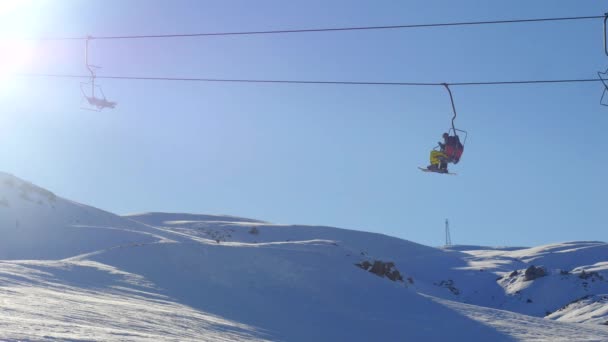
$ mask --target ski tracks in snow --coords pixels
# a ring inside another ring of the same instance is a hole
[[[92,256],[107,252],[116,249],[124,248],[135,247],[154,244],[165,243],[178,243],[178,241],[169,238],[165,236],[160,235],[149,232],[131,229],[124,228],[110,227],[96,226],[82,225],[73,225],[72,227],[76,228],[97,229],[115,230],[128,232],[140,234],[153,237],[158,240],[151,242],[147,241],[139,242],[135,242],[127,244],[118,245],[99,250],[86,253],[63,259],[62,261],[70,262],[81,261],[86,259]],[[153,227],[149,228],[158,229]]]

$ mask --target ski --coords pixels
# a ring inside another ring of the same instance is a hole
[[[457,175],[456,173],[446,172],[444,172],[440,170],[431,170],[426,168],[418,167],[421,171],[425,172],[429,172],[441,174],[452,175]]]

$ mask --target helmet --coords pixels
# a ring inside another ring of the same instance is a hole
[[[443,133],[442,137],[446,138],[450,136],[449,135],[448,133]]]

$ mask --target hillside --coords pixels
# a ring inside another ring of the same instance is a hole
[[[551,271],[569,260],[577,260],[568,265],[572,284],[582,286],[581,272],[603,274],[602,243],[574,243],[534,249],[438,249],[383,235],[339,228],[273,224],[257,220],[228,216],[153,213],[119,216],[67,200],[13,176],[0,174],[0,231],[4,238],[0,243],[0,339],[16,340],[227,341],[372,341],[423,340],[427,341],[608,340],[608,330],[604,325],[570,323],[605,312],[602,300],[603,280],[589,281],[586,293],[597,295],[565,307],[555,322],[538,314],[546,295],[548,303],[554,295],[556,309],[566,306],[578,292],[565,296],[542,292],[541,281],[560,282],[556,274],[541,278],[522,286],[523,280],[503,276],[513,269],[524,269],[528,264],[544,262]],[[513,294],[514,285],[527,296],[534,296],[534,304],[518,301]],[[560,253],[572,253],[563,260]]]
[[[47,190],[5,173],[0,173],[0,231],[2,235],[0,242],[0,260],[23,259],[60,259],[80,254],[135,242],[149,242],[159,240],[155,234],[157,230],[101,210],[64,199]]]
[[[479,269],[497,275],[496,283],[501,289],[501,295],[490,302],[479,298],[472,298],[471,303],[498,308],[536,316],[573,322],[591,322],[603,324],[608,322],[607,307],[600,301],[594,301],[593,298],[602,298],[608,292],[608,243],[593,241],[561,243],[513,250],[480,249],[472,248],[465,250],[457,249],[469,255],[466,259],[470,265],[469,269]],[[571,304],[567,311],[564,307],[573,302],[577,303],[577,310],[573,312]],[[580,308],[588,303],[596,309]],[[595,314],[589,315],[590,309]],[[557,315],[558,310],[562,313]]]

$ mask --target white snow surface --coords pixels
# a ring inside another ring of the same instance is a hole
[[[588,295],[569,304],[560,309],[548,316],[548,318],[554,319],[560,321],[583,323],[582,322],[608,325],[608,295]]]
[[[566,317],[551,314],[572,302],[588,296],[608,293],[608,243],[594,241],[582,241],[578,242],[567,242],[514,250],[473,249],[459,250],[470,256],[465,258],[469,265],[467,270],[478,269],[501,277],[496,282],[500,289],[491,300],[477,296],[469,301],[474,304],[509,310],[536,316],[575,322],[586,322],[605,323],[608,319],[604,314],[605,321],[601,321],[601,317],[592,317],[588,315],[577,316],[574,312]],[[544,268],[546,276],[533,280],[526,280],[525,271],[531,265]]]
[[[123,217],[61,198],[50,192],[7,174],[0,174],[0,340],[91,341],[523,341],[607,341],[606,310],[608,247],[603,242],[573,242],[530,248],[498,248],[467,246],[436,249],[385,235],[336,228],[273,224],[258,220],[230,216],[154,213],[134,214]],[[354,265],[378,260],[392,262],[404,280],[393,282]],[[532,264],[545,267],[549,275],[526,282],[523,271]]]

